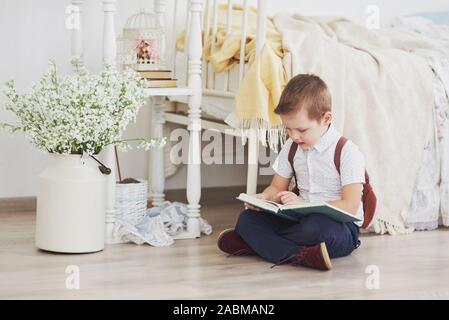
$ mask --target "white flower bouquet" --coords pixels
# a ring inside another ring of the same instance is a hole
[[[145,83],[136,72],[131,70],[119,71],[107,64],[99,75],[90,74],[77,59],[70,60],[76,70],[76,74],[58,78],[55,62],[51,62],[49,70],[32,89],[30,93],[18,94],[13,80],[6,82],[4,92],[9,101],[6,105],[6,110],[13,112],[18,119],[16,124],[0,123],[0,128],[5,128],[12,132],[23,132],[34,146],[44,152],[60,154],[98,154],[105,146],[113,144],[125,151],[137,143],[137,148],[149,149],[154,146],[163,146],[166,138],[149,138],[121,139],[121,135],[130,121],[135,121],[139,109],[146,102]]]

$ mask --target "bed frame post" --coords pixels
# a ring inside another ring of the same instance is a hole
[[[249,128],[248,147],[248,164],[247,187],[246,194],[255,194],[257,191],[258,169],[259,140],[258,135],[257,128]],[[260,54],[263,48],[265,40],[266,34],[266,0],[258,0],[257,28],[256,41],[256,56]]]
[[[195,238],[200,237],[200,205],[199,203],[201,195],[201,174],[200,170],[201,166],[201,108],[202,88],[201,69],[202,59],[201,61],[202,54],[201,13],[203,0],[190,0],[190,24],[188,48],[188,87],[196,92],[189,98],[189,121],[188,126],[189,134],[189,148],[187,174],[187,184],[186,189],[188,203],[187,206],[187,230],[185,234],[177,236],[176,238]]]
[[[115,222],[115,194],[116,172],[116,168],[114,146],[110,145],[102,152],[102,157],[105,165],[111,169],[111,174],[106,177],[107,182],[106,195],[105,242],[108,244],[121,242],[113,238],[113,230]],[[104,17],[103,36],[103,61],[115,67],[116,63],[116,39],[114,27],[114,13],[116,10],[116,0],[102,0],[103,4]]]
[[[257,3],[258,3],[257,24],[256,46],[256,55],[260,54],[265,42],[266,34],[266,16],[267,18],[266,9],[266,0],[258,0]]]
[[[163,37],[162,37],[160,46],[159,51],[163,54],[164,58],[163,58],[166,65],[168,62],[166,56],[167,56],[166,51],[167,36],[166,35],[167,30],[166,29],[165,22],[166,0],[155,0],[154,5],[154,10],[156,14],[158,25],[160,27],[163,29]]]
[[[84,0],[72,0],[72,5],[74,9],[73,14],[74,21],[76,22],[76,25],[73,27],[71,37],[71,56],[79,59],[82,64],[83,62],[83,45],[82,20],[82,16],[83,6]]]
[[[257,194],[258,166],[259,142],[257,131],[257,128],[251,128],[247,130],[249,130],[248,143],[248,164],[247,181],[247,185],[246,194]]]

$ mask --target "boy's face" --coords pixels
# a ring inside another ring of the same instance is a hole
[[[308,116],[308,112],[305,108],[301,108],[300,111],[296,111],[285,114],[280,116],[290,138],[295,142],[303,149],[310,149],[319,139],[327,130],[332,118],[331,112],[326,112],[319,121],[315,120],[310,120]]]

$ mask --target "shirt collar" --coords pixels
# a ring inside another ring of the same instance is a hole
[[[321,152],[325,150],[339,139],[341,135],[335,128],[331,123],[328,129],[319,139],[314,145],[313,148],[314,148],[319,152]]]

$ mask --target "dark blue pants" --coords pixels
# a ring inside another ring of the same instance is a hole
[[[268,212],[263,211],[259,212],[248,209],[241,212],[236,225],[235,230],[249,246],[263,258],[273,263],[277,263],[286,258],[299,251],[302,246],[310,246],[325,242],[330,258],[344,257],[348,255],[360,245],[359,236],[359,227],[352,222],[346,223],[338,222],[322,214],[313,214],[303,217],[300,221],[296,222],[276,216]]]

